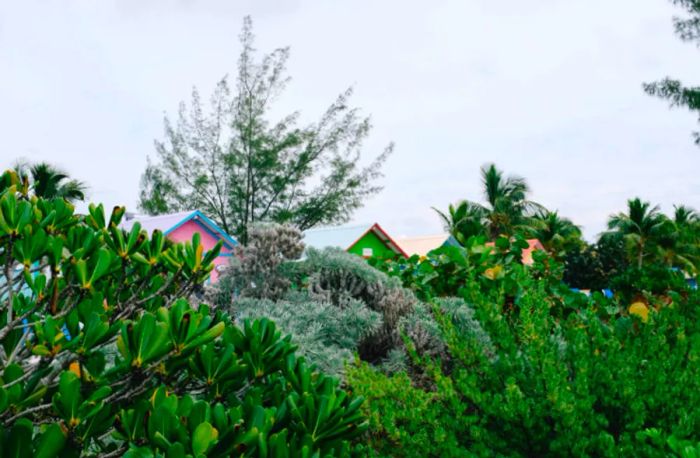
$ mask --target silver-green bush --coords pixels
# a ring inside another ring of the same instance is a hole
[[[304,294],[298,294],[285,300],[273,301],[265,299],[242,298],[234,303],[232,309],[239,321],[264,317],[274,320],[283,332],[293,335],[293,340],[299,347],[299,352],[310,361],[326,372],[337,374],[342,373],[345,363],[351,359],[360,342],[382,325],[381,315],[365,306],[362,302],[355,300],[350,301],[342,308],[327,302],[313,301]]]

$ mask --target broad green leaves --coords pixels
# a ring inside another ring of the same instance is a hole
[[[32,220],[34,215],[31,203],[25,200],[18,200],[14,193],[14,189],[10,187],[10,192],[4,192],[0,198],[0,236],[18,237]]]
[[[0,175],[0,265],[9,267],[11,275],[0,271],[0,458],[102,456],[169,457],[288,456],[334,455],[349,450],[349,441],[365,430],[353,407],[346,413],[348,403],[356,402],[331,381],[294,356],[294,346],[268,321],[250,322],[239,330],[228,317],[203,305],[193,307],[187,299],[209,276],[222,244],[207,251],[198,235],[184,244],[173,243],[157,230],[151,238],[137,223],[128,232],[118,228],[125,210],[117,206],[108,217],[102,205],[90,205],[87,216],[74,215],[72,206],[62,199],[47,200],[29,196],[14,174]],[[314,431],[336,430],[338,434],[316,435],[290,415],[290,405],[305,400],[300,414],[314,422]],[[306,444],[299,451],[290,444]]]

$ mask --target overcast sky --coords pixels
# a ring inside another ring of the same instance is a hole
[[[669,110],[665,102],[645,95],[640,84],[669,75],[700,84],[700,50],[673,36],[671,17],[682,12],[663,0],[601,0],[317,1],[142,1],[20,1],[0,0],[0,165],[9,166],[18,158],[56,163],[90,185],[90,200],[136,208],[139,180],[155,138],[162,138],[164,113],[174,113],[180,101],[188,99],[193,84],[206,94],[225,73],[234,73],[239,49],[238,36],[244,14],[252,14],[259,51],[291,45],[290,75],[294,78],[277,107],[281,113],[300,109],[304,118],[312,121],[346,86],[355,86],[354,104],[372,116],[374,129],[365,154],[376,154],[391,140],[397,146],[385,169],[384,190],[353,217],[356,222],[379,222],[395,235],[440,233],[440,222],[430,207],[443,207],[462,198],[480,199],[479,167],[492,161],[507,172],[526,177],[533,191],[532,198],[581,224],[589,240],[602,230],[609,215],[624,208],[626,199],[637,195],[670,210],[675,202],[700,208],[699,152],[690,135],[697,127],[694,115],[684,110]]]

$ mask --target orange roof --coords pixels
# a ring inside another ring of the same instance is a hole
[[[538,239],[527,239],[528,247],[522,250],[522,263],[525,265],[530,265],[534,264],[533,253],[536,250],[544,250],[544,247]],[[494,242],[488,242],[484,245],[489,246],[494,246]]]
[[[531,265],[534,263],[533,254],[534,250],[544,250],[544,247],[538,239],[529,239],[527,240],[529,247],[522,250],[522,260],[523,264],[527,265]]]
[[[397,238],[396,241],[405,252],[411,255],[425,256],[429,252],[442,246],[446,242],[449,237],[449,234],[441,234],[437,235],[410,237]]]

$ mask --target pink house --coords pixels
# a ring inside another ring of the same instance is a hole
[[[142,229],[151,234],[154,230],[159,230],[174,242],[181,242],[190,241],[195,233],[199,233],[205,250],[211,250],[219,240],[224,242],[219,256],[214,260],[215,268],[210,275],[210,282],[216,282],[218,278],[220,269],[228,263],[234,248],[238,243],[234,238],[230,236],[214,222],[199,211],[195,210],[177,213],[153,216],[141,215],[128,215],[121,225],[122,229],[129,230],[135,222],[140,222]]]

